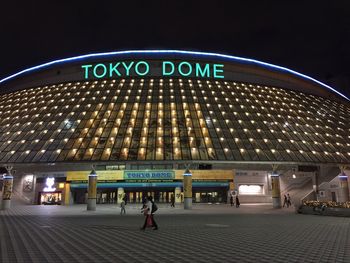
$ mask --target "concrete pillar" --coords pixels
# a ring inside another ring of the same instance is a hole
[[[349,201],[349,194],[348,179],[347,175],[343,172],[338,176],[340,185],[338,201],[340,202],[344,202]]]
[[[4,210],[9,209],[11,206],[11,197],[13,189],[13,176],[9,173],[4,175],[3,178],[3,184],[2,195],[3,193],[2,200],[2,205],[1,209]]]
[[[319,198],[319,182],[318,184],[320,174],[321,172],[321,168],[319,165],[317,168],[317,171],[315,171],[313,177],[312,176],[313,189],[316,195],[316,199],[318,202]]]
[[[95,211],[96,209],[97,190],[97,175],[94,169],[93,169],[89,175],[88,182],[88,195],[87,206],[87,210]]]
[[[185,172],[184,175],[183,183],[184,195],[184,209],[191,209],[192,207],[192,175],[188,168]]]
[[[175,190],[175,202],[176,204],[180,204],[181,202],[181,189],[180,187],[176,187]]]
[[[64,194],[65,192],[64,199],[64,205],[71,205],[71,194],[70,183],[65,183]]]
[[[119,203],[119,205],[122,201],[125,195],[124,188],[120,188],[122,187],[118,188],[117,193],[117,203]]]
[[[232,197],[234,194],[234,186],[235,186],[233,181],[232,181],[230,182],[229,183],[229,190],[227,192],[227,202],[225,203],[229,204],[230,202],[231,195]]]
[[[271,176],[272,195],[273,207],[274,208],[281,208],[281,196],[280,189],[279,176],[277,173],[273,173]]]

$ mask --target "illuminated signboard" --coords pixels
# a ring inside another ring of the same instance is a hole
[[[55,183],[55,178],[51,177],[47,177],[49,178],[46,178],[46,183],[45,181],[46,187],[42,190],[45,192],[53,192],[57,190],[55,189],[57,188],[53,187]]]
[[[152,179],[161,180],[170,180],[175,178],[175,174],[174,171],[156,171],[158,170],[144,171],[137,170],[133,171],[124,171],[124,179],[127,180],[154,180]]]
[[[201,78],[210,78],[219,79],[224,78],[224,64],[200,63],[192,63],[185,61],[178,62],[166,61],[161,61],[161,68],[157,67],[152,67],[153,65],[146,61],[120,61],[120,62],[89,64],[82,65],[83,73],[85,79],[94,78],[101,79],[99,78],[134,76],[140,76],[142,77],[152,75],[159,75],[165,77],[179,76],[184,77],[191,76]]]

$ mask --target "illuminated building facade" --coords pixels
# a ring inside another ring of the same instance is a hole
[[[133,202],[140,201],[145,192],[152,192],[158,200],[168,201],[172,192],[177,194],[177,198],[181,198],[181,176],[187,164],[194,173],[194,201],[204,201],[223,202],[227,200],[227,190],[238,190],[238,182],[233,183],[237,171],[249,169],[270,171],[272,164],[316,166],[320,164],[345,165],[350,164],[350,106],[347,98],[326,85],[306,76],[284,68],[257,61],[216,54],[178,51],[127,51],[89,55],[48,63],[19,73],[0,81],[0,164],[13,165],[20,174],[34,173],[38,184],[43,183],[46,177],[54,176],[61,182],[66,202],[84,202],[87,176],[92,164],[97,166],[97,174],[101,174],[98,187],[102,202],[106,200],[117,200],[120,193],[125,192]],[[267,180],[259,191],[248,183],[242,189],[253,189],[266,196],[270,195]],[[40,198],[38,190],[32,198],[36,204]],[[157,171],[153,177],[146,177],[148,171]]]

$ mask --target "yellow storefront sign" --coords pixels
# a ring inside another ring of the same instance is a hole
[[[192,179],[195,180],[233,180],[234,176],[234,171],[232,170],[189,170],[192,174]],[[183,170],[175,170],[175,179],[179,180],[183,180],[183,175],[185,171]]]
[[[103,170],[101,171],[96,171],[98,181],[112,181],[123,180],[123,171],[121,170]],[[90,171],[69,171],[66,173],[67,177],[66,181],[87,181],[90,173]]]
[[[233,180],[234,176],[234,170],[191,170],[193,180]],[[100,171],[96,171],[98,177],[98,181],[115,181],[124,180],[124,170],[102,170]],[[87,181],[90,171],[69,171],[66,173],[67,177],[66,181]],[[183,180],[183,175],[185,171],[183,170],[170,170],[175,172],[175,180]]]

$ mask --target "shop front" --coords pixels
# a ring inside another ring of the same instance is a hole
[[[59,205],[63,204],[64,200],[65,190],[65,183],[66,179],[64,174],[55,177],[55,175],[39,175],[36,179],[36,204],[43,205]]]
[[[119,203],[122,198],[126,195],[128,203],[142,203],[146,196],[152,196],[155,201],[159,203],[169,203],[173,194],[177,203],[183,202],[183,170],[147,170],[143,171],[137,170],[126,170],[122,171],[118,170],[104,170],[102,171],[97,171],[98,180],[97,187],[97,204],[104,204]],[[194,170],[192,173],[193,181],[192,185],[193,189],[193,202],[200,203],[223,203],[227,202],[227,194],[229,189],[233,188],[233,178],[234,174],[233,170]],[[87,178],[89,171],[73,171],[67,173],[67,183],[70,184],[70,188],[72,195],[73,203],[86,203],[87,197]]]
[[[40,192],[39,196],[40,196],[39,204],[46,205],[61,205],[62,199],[62,193],[61,191],[58,191],[54,192]]]

